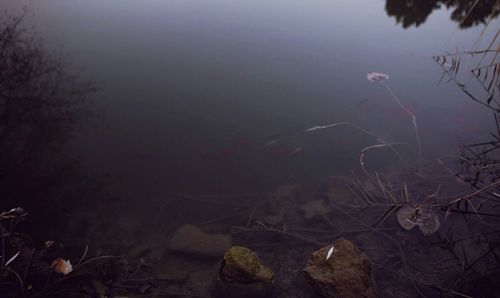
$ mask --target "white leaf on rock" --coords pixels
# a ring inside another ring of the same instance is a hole
[[[332,246],[328,251],[328,253],[327,251],[326,261],[332,256],[334,248],[334,246]]]

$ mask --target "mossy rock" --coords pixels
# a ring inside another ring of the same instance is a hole
[[[215,297],[264,298],[273,297],[273,274],[271,270],[260,263],[256,254],[251,250],[247,248],[239,246],[233,246],[224,255],[216,282]]]
[[[329,298],[376,298],[376,293],[374,283],[371,277],[371,268],[369,259],[355,244],[341,237],[333,243],[333,252],[328,259],[327,256],[331,246],[324,247],[314,252],[311,256],[304,270],[304,272],[311,284],[320,297]]]
[[[256,254],[251,250],[245,247],[239,246],[233,246],[225,253],[221,268],[220,275],[222,279],[229,282],[248,283],[255,283],[273,280],[273,274],[270,269],[260,263]]]

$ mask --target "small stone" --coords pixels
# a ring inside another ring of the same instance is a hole
[[[222,266],[221,267],[221,276],[222,280],[243,283],[251,283],[265,281],[271,281],[273,277],[272,271],[264,265],[261,265],[256,254],[251,250],[245,247],[238,246],[234,246],[225,253]]]
[[[268,268],[260,263],[256,254],[251,250],[247,248],[239,246],[234,246],[226,252],[222,261],[216,285],[216,297],[271,297],[273,288],[273,272]]]
[[[362,253],[355,244],[341,237],[333,243],[334,250],[331,256],[327,261],[326,256],[331,246],[326,246],[314,252],[311,256],[304,270],[306,276],[315,290],[321,297],[352,298],[359,297],[372,298],[376,297],[375,287],[371,278],[371,271],[370,262],[366,254]]]
[[[219,234],[211,234],[203,232],[198,226],[187,224],[177,230],[173,235],[168,244],[168,249],[174,251],[183,253],[209,257],[219,257],[223,256],[225,251],[231,247],[232,243],[231,237],[229,235]]]

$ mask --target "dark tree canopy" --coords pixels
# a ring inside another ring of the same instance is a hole
[[[19,16],[0,16],[0,189],[3,202],[7,205],[20,204],[27,208],[35,208],[49,197],[50,190],[58,188],[72,170],[67,161],[61,162],[64,158],[62,147],[75,129],[77,122],[89,114],[84,107],[86,96],[93,88],[94,84],[89,80],[82,80],[70,74],[61,56],[45,50],[38,38],[22,27],[25,13]]]
[[[490,17],[494,18],[498,16],[500,12],[500,7],[497,0],[482,0],[478,1],[474,0],[387,0],[385,9],[388,15],[396,18],[397,23],[400,23],[405,29],[413,26],[417,27],[425,22],[429,15],[435,10],[444,7],[448,8],[452,10],[451,19],[459,24],[461,28],[466,28],[487,22]]]

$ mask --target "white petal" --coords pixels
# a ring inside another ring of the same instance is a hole
[[[369,81],[381,83],[382,82],[389,79],[389,77],[387,74],[375,72],[368,72],[367,74],[367,78]]]
[[[326,260],[328,260],[331,256],[333,254],[334,246],[332,246],[328,251],[327,253]]]

